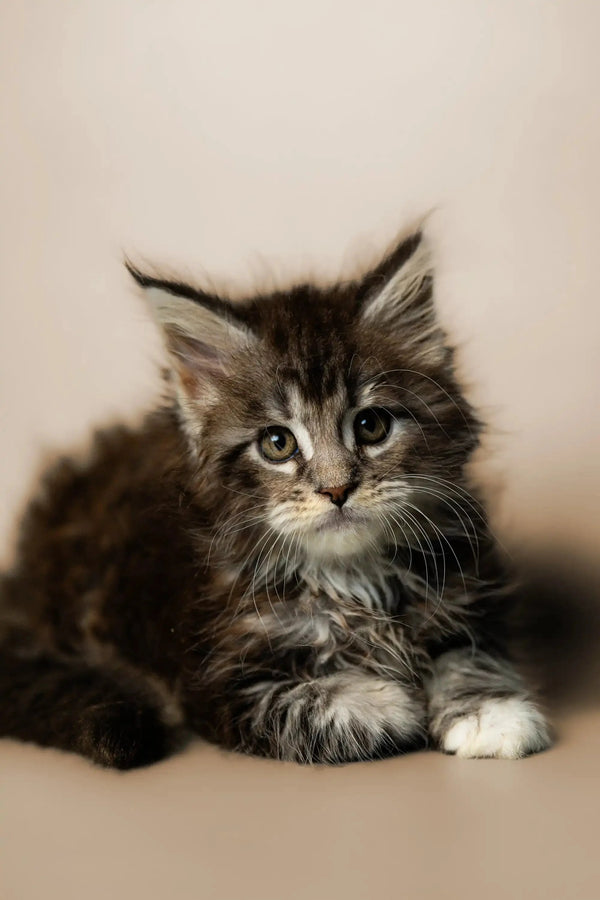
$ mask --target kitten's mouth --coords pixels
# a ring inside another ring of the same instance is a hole
[[[364,515],[354,510],[346,509],[334,508],[321,519],[316,528],[317,532],[345,531],[357,525],[365,524],[367,520]]]

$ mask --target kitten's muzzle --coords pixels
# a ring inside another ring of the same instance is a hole
[[[350,493],[356,489],[357,485],[356,483],[350,483],[345,485],[334,487],[328,487],[316,490],[316,492],[329,498],[333,504],[340,508],[344,505]]]

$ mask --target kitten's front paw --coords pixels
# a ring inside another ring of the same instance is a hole
[[[488,757],[514,759],[547,749],[551,743],[548,726],[543,716],[531,702],[514,697],[500,699],[489,699],[482,702],[477,712],[457,718],[448,729],[442,739],[441,743],[443,751],[465,758]]]
[[[357,671],[348,670],[300,683],[284,683],[270,682],[256,684],[251,690],[256,699],[251,711],[252,729],[247,742],[241,749],[284,760],[314,764],[339,764],[380,758],[419,749],[426,744],[425,711],[422,695],[412,686],[406,686]]]

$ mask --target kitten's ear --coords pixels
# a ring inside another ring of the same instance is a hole
[[[380,264],[366,274],[360,283],[358,294],[361,318],[366,322],[381,325],[390,329],[422,326],[428,332],[435,321],[435,312],[433,300],[433,270],[431,249],[422,232],[417,232],[404,240],[384,258]]]
[[[201,292],[183,283],[155,278],[142,273],[126,260],[126,267],[138,285],[144,289],[144,295],[153,316],[161,328],[176,371],[186,391],[190,394],[196,386],[202,385],[227,372],[228,364],[235,353],[250,344],[254,338],[250,331],[238,317],[232,304],[215,296]]]

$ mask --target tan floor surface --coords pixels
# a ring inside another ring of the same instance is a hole
[[[3,900],[44,897],[95,900],[130,897],[148,900],[299,900],[337,898],[364,900],[379,896],[419,900],[427,898],[542,900],[596,900],[600,895],[598,780],[600,776],[600,709],[589,709],[559,719],[559,742],[549,753],[522,761],[460,760],[429,752],[381,762],[333,769],[311,769],[230,755],[200,744],[154,768],[123,775],[95,769],[77,758],[5,741],[0,747],[2,884]]]

